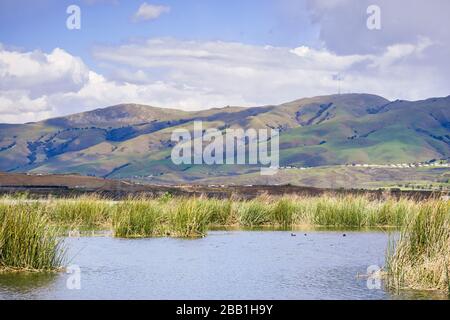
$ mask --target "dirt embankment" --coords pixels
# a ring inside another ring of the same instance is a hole
[[[250,199],[265,194],[282,196],[280,195],[293,194],[303,196],[316,196],[326,194],[361,194],[365,193],[377,198],[382,198],[388,195],[398,197],[403,196],[421,199],[432,197],[443,196],[444,194],[428,191],[407,191],[393,190],[389,191],[353,189],[324,189],[289,185],[275,186],[260,185],[256,186],[214,186],[192,185],[170,186],[136,184],[125,181],[115,180],[71,174],[63,175],[35,175],[16,173],[0,173],[0,194],[8,194],[24,192],[31,196],[42,197],[50,195],[64,197],[88,194],[97,194],[116,199],[143,194],[151,196],[158,196],[167,193],[177,196],[198,196],[202,195],[210,197],[224,198],[233,197]]]

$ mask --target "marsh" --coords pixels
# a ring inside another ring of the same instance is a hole
[[[367,279],[356,275],[366,274],[368,266],[375,265],[383,266],[389,234],[382,231],[358,232],[346,232],[347,237],[342,237],[342,231],[315,231],[307,230],[307,237],[291,237],[291,231],[210,231],[207,237],[198,239],[161,238],[139,239],[119,239],[108,236],[65,238],[71,265],[78,265],[81,271],[81,290],[68,290],[67,282],[71,275],[65,273],[24,275],[19,273],[11,274],[0,274],[0,299],[6,299],[375,299],[430,298],[430,294],[405,292],[400,295],[391,294],[381,285],[379,289],[368,289]]]

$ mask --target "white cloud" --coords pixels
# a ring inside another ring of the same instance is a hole
[[[427,50],[433,45],[427,38],[420,38],[414,43],[401,43],[387,47],[381,54],[363,54],[339,55],[325,49],[320,50],[303,46],[294,49],[279,47],[246,45],[241,43],[218,42],[181,41],[174,39],[152,39],[144,42],[127,44],[119,46],[97,47],[94,51],[94,56],[101,61],[106,61],[115,66],[111,74],[117,75],[119,70],[140,70],[151,76],[157,72],[157,78],[170,83],[185,84],[206,92],[214,92],[226,97],[239,97],[247,104],[264,104],[279,103],[305,96],[311,96],[336,92],[337,85],[332,76],[338,72],[344,75],[343,87],[345,91],[378,93],[389,98],[408,98],[413,99],[446,93],[444,79],[436,80],[441,74],[438,69],[422,62],[427,61]],[[435,72],[435,77],[432,81],[426,76]],[[411,88],[421,88],[412,93]],[[419,79],[416,74],[424,74]],[[229,99],[229,104],[237,103]],[[123,80],[119,77],[115,80]]]
[[[341,86],[343,92],[365,92],[379,94],[391,99],[415,99],[448,95],[448,75],[432,65],[424,63],[428,58],[429,49],[436,45],[425,38],[420,38],[414,43],[401,43],[387,47],[381,54],[365,54],[339,55],[325,49],[317,49],[301,46],[294,48],[248,45],[242,43],[185,41],[174,39],[153,39],[143,42],[93,48],[94,56],[103,67],[102,74],[89,69],[82,60],[58,48],[49,53],[11,51],[0,46],[0,122],[20,122],[40,120],[52,116],[64,115],[116,104],[129,102],[190,110],[195,110],[228,105],[250,106],[282,103],[303,97],[336,93],[338,84],[332,77],[339,73],[344,77]]]
[[[137,12],[134,14],[133,19],[135,22],[140,21],[152,20],[156,19],[164,13],[169,13],[171,8],[169,6],[159,5],[149,4],[145,2],[139,7],[139,8]]]
[[[378,67],[386,69],[392,67],[392,65],[409,57],[423,57],[423,52],[434,44],[430,39],[421,37],[418,40],[417,44],[407,44],[407,43],[391,45],[387,47],[384,53],[380,57],[372,56],[373,63],[369,66],[374,67]]]
[[[0,99],[0,123],[22,123],[34,121],[37,119],[44,119],[52,116],[53,112],[48,108],[47,97],[43,96],[32,100],[25,92],[17,91],[12,91],[8,92],[1,92]]]
[[[72,56],[63,50],[56,48],[51,53],[46,54],[40,51],[24,52],[0,50],[0,90],[28,90],[32,96],[38,96],[44,94],[70,90],[78,90],[83,86],[87,79],[88,69],[80,59]]]
[[[77,92],[87,84],[88,80],[89,70],[81,60],[58,48],[47,54],[40,51],[23,52],[15,51],[9,51],[0,46],[0,122],[22,122],[31,121],[48,117],[55,114],[56,107],[51,104],[50,97],[65,92]]]

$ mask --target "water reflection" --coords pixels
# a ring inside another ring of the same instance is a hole
[[[6,298],[3,295],[10,297],[21,296],[31,294],[40,290],[41,289],[51,287],[59,276],[57,273],[51,272],[5,272],[0,274],[0,297]]]
[[[66,238],[70,262],[80,267],[81,290],[70,290],[65,283],[69,276],[65,273],[35,274],[0,274],[0,299],[234,299],[443,299],[447,297],[427,292],[401,292],[397,296],[381,287],[374,290],[368,286],[366,277],[358,277],[367,274],[368,266],[383,266],[390,231],[345,231],[345,238],[342,231],[297,230],[293,231],[211,231],[206,238],[191,240],[167,238],[139,239],[118,239],[106,236]]]

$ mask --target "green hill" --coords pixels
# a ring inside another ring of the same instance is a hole
[[[204,128],[280,128],[280,166],[308,167],[329,166],[356,163],[383,164],[418,162],[450,158],[450,97],[429,99],[421,101],[390,101],[378,96],[366,94],[342,94],[301,99],[281,105],[247,108],[233,107],[219,108],[196,112],[188,112],[172,109],[164,109],[141,105],[125,104],[47,120],[35,123],[19,124],[0,124],[0,171],[46,173],[76,173],[114,178],[133,178],[142,181],[177,182],[195,182],[230,179],[255,173],[258,167],[231,165],[213,166],[191,165],[175,166],[170,159],[170,153],[174,144],[170,140],[172,130],[182,127],[191,128],[194,120],[202,120]]]

